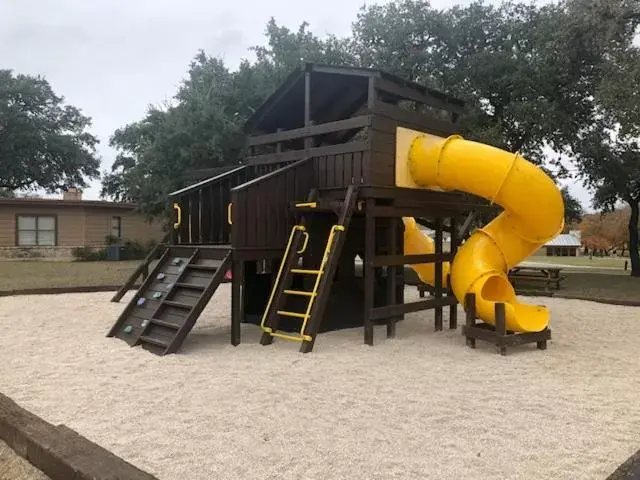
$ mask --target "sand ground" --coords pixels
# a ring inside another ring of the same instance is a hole
[[[399,324],[397,339],[385,340],[383,328],[376,330],[376,347],[362,345],[362,328],[321,334],[311,355],[298,354],[296,344],[280,341],[266,348],[258,345],[258,327],[243,325],[243,344],[235,348],[228,345],[229,290],[226,284],[216,294],[180,354],[160,358],[104,335],[125,305],[109,303],[110,293],[9,297],[0,299],[0,321],[5,328],[0,338],[0,390],[51,423],[63,423],[162,479],[190,480],[231,479],[603,479],[640,446],[640,309],[550,298],[535,300],[552,307],[553,340],[545,352],[528,345],[501,358],[493,348],[479,341],[477,351],[465,347],[460,331],[433,332],[433,312],[415,313]]]

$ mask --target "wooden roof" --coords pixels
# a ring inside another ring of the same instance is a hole
[[[312,120],[316,123],[323,123],[350,116],[366,104],[368,96],[368,82],[370,78],[381,78],[396,85],[407,93],[415,92],[424,97],[430,97],[445,105],[450,106],[452,110],[460,110],[465,106],[463,101],[445,93],[401,78],[383,71],[374,69],[306,63],[293,71],[280,86],[254,113],[245,124],[245,132],[249,134],[271,133],[279,129],[287,130],[302,127],[304,123],[305,83],[305,74],[310,72],[311,80],[310,107]],[[412,98],[400,94],[398,98]]]

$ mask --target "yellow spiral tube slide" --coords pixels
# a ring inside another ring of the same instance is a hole
[[[503,207],[504,211],[489,224],[475,232],[459,249],[451,265],[451,285],[456,298],[462,303],[467,293],[475,293],[478,318],[495,325],[495,302],[505,302],[506,323],[507,329],[520,332],[534,332],[543,330],[549,323],[550,313],[546,307],[517,302],[514,289],[508,279],[507,272],[562,231],[564,224],[564,206],[562,196],[556,184],[542,170],[519,155],[484,144],[466,140],[459,136],[443,138],[399,128],[397,144],[397,154],[405,153],[404,158],[397,158],[396,172],[404,171],[405,186],[463,191],[482,197]],[[400,185],[403,181],[402,175],[397,175]],[[406,153],[402,151],[403,137]]]

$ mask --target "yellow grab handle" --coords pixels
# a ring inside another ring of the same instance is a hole
[[[232,220],[231,216],[232,208],[232,202],[230,202],[227,207],[227,220],[229,225],[232,225]]]
[[[176,229],[176,230],[180,227],[181,223],[181,208],[179,204],[178,203],[174,203],[173,205],[173,209],[176,210],[177,214],[177,222],[174,223],[174,229]]]
[[[308,232],[304,231],[302,231],[302,233],[304,236],[304,241],[302,246],[300,250],[297,251],[298,254],[302,254],[306,250],[309,238],[309,236]]]

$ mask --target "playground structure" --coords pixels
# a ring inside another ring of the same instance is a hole
[[[547,309],[518,303],[506,272],[562,229],[563,207],[559,190],[543,172],[519,156],[454,136],[464,105],[459,99],[379,71],[308,64],[292,73],[246,123],[249,152],[242,165],[171,194],[176,216],[173,235],[158,261],[108,334],[160,354],[176,352],[227,272],[232,271],[231,344],[239,345],[241,322],[261,325],[263,346],[277,339],[299,341],[301,352],[311,352],[318,333],[326,330],[364,325],[364,343],[373,345],[375,324],[386,324],[387,337],[395,336],[395,324],[407,313],[435,309],[435,330],[443,330],[443,308],[449,307],[450,328],[457,328],[457,304],[464,301],[468,317],[464,332],[471,347],[477,337],[495,343],[504,354],[505,345],[536,342],[541,349],[549,337]],[[410,265],[433,292],[430,299],[404,303],[404,265]],[[458,251],[461,239],[467,236],[471,214],[494,209],[494,202],[505,211],[484,228],[471,235]],[[433,241],[417,228],[417,223],[434,229]],[[443,251],[443,233],[450,233],[450,251]],[[354,266],[357,255],[363,262],[362,276]]]

